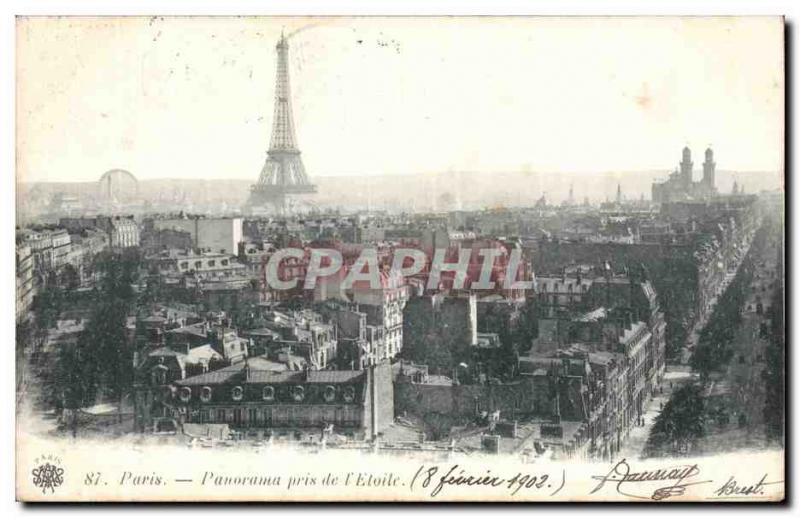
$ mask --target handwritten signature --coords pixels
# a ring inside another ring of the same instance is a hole
[[[712,482],[709,480],[686,482],[700,474],[700,467],[696,464],[677,465],[653,470],[633,471],[630,464],[623,458],[613,466],[609,472],[602,476],[591,476],[599,482],[589,494],[597,493],[608,484],[615,487],[616,492],[627,497],[657,501],[684,494],[688,486]],[[653,490],[652,483],[665,481],[670,482]],[[631,488],[635,485],[639,488]]]

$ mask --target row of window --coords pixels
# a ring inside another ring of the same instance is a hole
[[[229,408],[205,409],[192,412],[189,416],[191,421],[198,421],[202,423],[227,423],[242,426],[275,426],[298,425],[302,426],[326,424],[332,423],[341,426],[354,426],[360,424],[362,417],[358,408],[352,407],[331,407],[318,408],[308,406],[300,407],[281,407],[246,408]]]
[[[198,260],[194,262],[194,268],[199,269],[203,267],[203,260]],[[188,261],[183,261],[179,263],[180,269],[186,269],[190,266]],[[216,267],[216,260],[208,260],[206,264],[208,268],[209,267]],[[229,260],[227,259],[220,259],[220,266],[229,266]]]
[[[297,385],[290,388],[290,398],[296,402],[301,402],[305,400],[306,396],[306,387]],[[322,395],[324,400],[330,403],[335,401],[337,397],[337,388],[332,385],[327,385],[323,390]],[[353,402],[355,398],[355,388],[352,386],[347,386],[340,390],[341,392],[341,399],[345,402]],[[269,402],[275,401],[276,391],[274,386],[265,386],[262,390],[262,400]],[[207,403],[212,400],[213,391],[210,386],[203,386],[200,391],[199,398],[201,402]],[[244,397],[244,390],[242,386],[234,386],[230,391],[230,396],[233,401],[241,401]],[[189,387],[182,387],[179,392],[179,397],[182,402],[189,402],[192,398],[192,389]]]
[[[573,289],[574,284],[565,284],[567,289],[566,291],[558,289],[561,286],[557,282],[551,285],[543,282],[540,286],[541,288],[540,292],[545,293],[549,291],[555,294],[560,293],[577,291],[577,289]],[[584,292],[588,292],[589,284],[582,284],[580,289]],[[575,287],[579,287],[576,284]]]

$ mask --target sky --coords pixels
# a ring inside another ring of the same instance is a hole
[[[112,17],[102,18],[17,18],[17,178],[23,181],[93,181],[112,168],[127,169],[140,179],[257,179],[266,155],[271,130],[277,41],[282,30],[291,34],[289,59],[293,108],[299,146],[309,176],[408,174],[466,171],[526,171],[557,172],[577,178],[609,171],[672,170],[685,144],[692,148],[698,168],[704,148],[712,145],[719,169],[747,171],[782,171],[784,114],[783,27],[781,18],[587,18],[422,18]]]

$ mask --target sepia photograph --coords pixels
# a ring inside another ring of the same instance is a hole
[[[786,131],[785,22],[782,16],[166,16],[21,15],[14,20],[15,415],[16,499],[25,502],[782,502],[786,499],[785,146]]]

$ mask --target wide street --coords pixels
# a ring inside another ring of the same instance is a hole
[[[763,413],[765,392],[761,374],[764,367],[764,351],[768,342],[761,334],[761,324],[768,324],[767,312],[774,292],[781,280],[777,278],[777,236],[770,235],[766,244],[755,259],[755,270],[741,321],[732,344],[733,350],[732,358],[724,373],[713,374],[706,388],[707,406],[707,435],[698,445],[698,450],[708,453],[735,450],[745,447],[756,448],[763,447],[764,439]],[[699,322],[691,331],[679,365],[668,365],[663,386],[663,393],[659,393],[646,405],[644,414],[645,426],[633,426],[628,438],[620,452],[620,457],[639,457],[642,453],[651,429],[661,409],[667,402],[674,388],[685,382],[698,379],[698,374],[692,372],[687,363],[698,341],[704,322]],[[722,290],[727,287],[735,275],[732,271],[726,276]],[[711,304],[716,305],[716,297]]]
[[[761,334],[761,324],[769,325],[767,312],[779,280],[776,273],[777,253],[775,237],[771,237],[756,259],[756,267],[739,329],[732,344],[733,356],[724,374],[713,377],[707,391],[707,416],[709,417],[706,436],[698,446],[706,453],[764,447],[764,421],[765,389],[761,374],[764,367],[765,348],[769,342]]]

